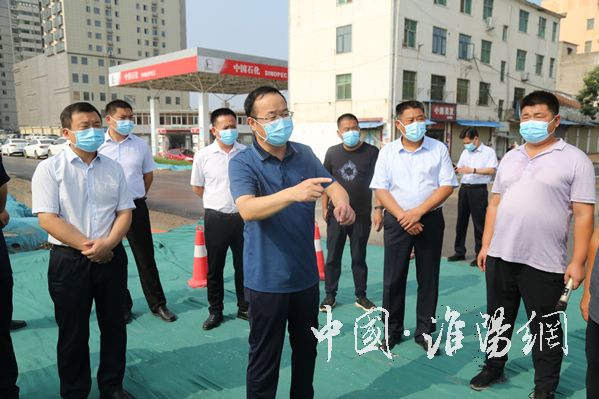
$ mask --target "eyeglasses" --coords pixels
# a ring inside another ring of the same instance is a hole
[[[294,112],[290,111],[283,112],[283,113],[266,117],[252,117],[253,119],[258,120],[263,120],[267,122],[271,122],[280,119],[286,118],[290,118],[293,116]]]

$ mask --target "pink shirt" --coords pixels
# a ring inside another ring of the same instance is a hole
[[[502,195],[497,212],[493,235],[488,255],[501,258],[506,261],[525,264],[540,270],[555,273],[564,273],[567,265],[567,242],[569,227],[572,216],[572,202],[595,204],[595,177],[593,165],[587,155],[577,148],[560,139],[552,147],[531,159],[525,151],[525,145],[507,153],[499,165],[492,192]]]

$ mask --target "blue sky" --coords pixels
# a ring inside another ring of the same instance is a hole
[[[186,0],[187,38],[187,47],[201,47],[242,53],[274,58],[288,59],[288,0],[280,0]],[[220,105],[220,100],[211,97],[211,109]],[[191,94],[191,104],[193,108],[197,107],[197,95]],[[237,98],[230,102],[236,106],[242,99]]]

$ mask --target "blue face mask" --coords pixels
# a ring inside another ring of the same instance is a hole
[[[135,123],[132,121],[127,119],[125,120],[115,120],[116,122],[116,131],[121,135],[125,136],[129,135],[135,126]]]
[[[353,131],[347,131],[342,134],[342,139],[344,144],[349,147],[353,147],[360,143],[360,135],[359,131],[355,130],[351,130]]]
[[[469,144],[464,144],[464,148],[468,151],[470,152],[474,152],[477,148],[475,144],[473,143],[467,143]]]
[[[227,129],[225,130],[221,130],[220,133],[220,140],[223,144],[228,146],[233,144],[237,139],[238,137],[238,133],[237,129]]]
[[[521,121],[519,130],[520,134],[526,142],[534,144],[539,143],[545,140],[549,137],[548,126],[553,120],[553,118],[550,122],[534,120],[527,121],[522,123]]]
[[[417,142],[421,140],[424,136],[426,131],[426,123],[422,122],[416,121],[407,125],[403,125],[400,120],[400,124],[405,127],[405,133],[404,135],[406,139],[412,142]]]
[[[86,152],[93,152],[97,151],[100,146],[104,143],[105,139],[105,134],[104,129],[100,128],[88,128],[88,129],[77,131],[72,131],[76,136],[76,141],[75,146],[80,149]]]
[[[276,147],[280,147],[286,144],[290,137],[292,133],[293,129],[293,123],[291,117],[284,118],[280,118],[268,124],[262,125],[265,131],[266,135],[265,141],[270,144]]]

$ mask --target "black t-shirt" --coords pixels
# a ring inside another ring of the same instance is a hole
[[[324,166],[347,191],[350,199],[350,203],[356,214],[356,222],[361,223],[370,223],[371,219],[372,203],[372,192],[369,187],[374,173],[375,164],[377,159],[379,150],[374,146],[367,143],[362,143],[359,148],[353,151],[348,151],[340,144],[330,147],[325,155]],[[332,203],[328,205],[332,208]]]
[[[0,278],[5,278],[11,274],[11,270],[7,247],[1,229],[0,232]],[[0,187],[7,183],[10,179],[6,172],[2,162],[2,158],[0,156]]]

